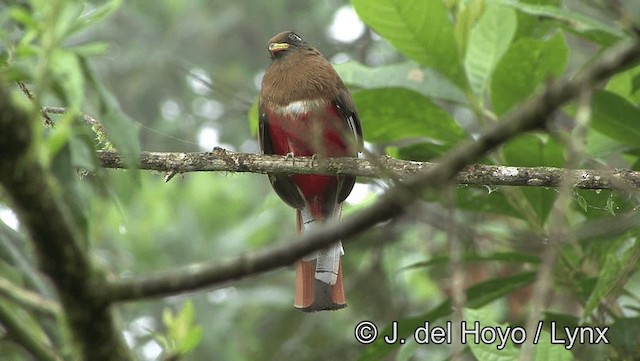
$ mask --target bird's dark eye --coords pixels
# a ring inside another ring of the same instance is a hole
[[[302,38],[296,34],[294,33],[290,33],[288,37],[289,37],[290,40],[297,42],[302,42]]]

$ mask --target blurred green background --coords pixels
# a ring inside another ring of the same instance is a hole
[[[0,2],[2,71],[32,87],[41,106],[63,106],[92,115],[116,129],[110,139],[121,152],[136,151],[135,136],[145,151],[184,152],[209,151],[215,146],[241,152],[259,152],[249,113],[257,100],[262,74],[270,62],[266,42],[279,31],[294,30],[332,61],[352,91],[362,119],[367,147],[372,153],[419,161],[432,160],[481,133],[552,78],[569,78],[614,45],[632,37],[626,25],[640,13],[636,0],[621,1],[629,12],[617,15],[606,1],[555,0],[491,1],[295,0],[123,1],[117,10],[103,20],[90,17],[106,1],[78,2],[34,0],[8,5]],[[550,215],[559,191],[540,187],[450,187],[456,205],[448,208],[447,192],[429,193],[404,215],[370,229],[345,246],[344,270],[348,309],[307,315],[293,309],[294,270],[284,269],[186,295],[119,304],[114,308],[127,341],[141,360],[156,360],[183,348],[186,360],[449,360],[451,345],[364,346],[355,340],[354,327],[366,319],[382,328],[399,319],[407,329],[432,321],[439,324],[452,318],[451,296],[455,290],[468,289],[465,307],[484,309],[466,312],[466,319],[480,318],[486,326],[502,322],[522,327],[529,311],[532,284],[558,214]],[[97,169],[93,155],[95,134],[69,117],[59,116],[53,129],[38,130],[39,157],[50,162],[74,216],[90,243],[90,256],[108,272],[125,277],[197,263],[220,261],[295,238],[294,213],[273,193],[266,176],[253,174],[187,173],[164,183],[164,173]],[[640,330],[637,260],[640,255],[638,197],[633,192],[576,190],[564,211],[567,240],[555,250],[548,304],[540,319],[611,326],[617,337],[612,346],[580,346],[571,354],[558,345],[563,359],[622,359],[637,355]],[[593,94],[592,115],[579,167],[640,169],[640,124],[640,66],[615,76]],[[553,116],[558,129],[519,136],[482,159],[485,164],[563,167],[575,123],[576,103]],[[0,273],[5,280],[52,297],[49,287],[38,284],[32,248],[5,195],[0,192],[0,246],[17,248],[27,261],[24,268],[0,248]],[[372,203],[392,182],[360,178],[343,211],[346,216]],[[7,301],[37,336],[60,323],[31,314]],[[467,277],[462,283],[452,282],[451,243],[453,229],[464,254],[456,269]],[[0,359],[29,359],[3,332],[0,342]],[[491,360],[494,345],[471,345],[462,358]],[[113,94],[126,117],[107,116],[117,105],[104,106],[108,93]],[[65,26],[78,26],[82,31],[51,35]],[[90,68],[95,69],[96,81],[90,83]],[[364,26],[353,7],[375,32]],[[77,177],[76,167],[90,169]],[[91,67],[79,66],[86,58]]]

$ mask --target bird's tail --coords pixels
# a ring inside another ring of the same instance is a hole
[[[294,307],[306,312],[313,312],[325,310],[336,310],[346,307],[346,301],[343,288],[342,275],[342,264],[341,257],[344,253],[341,242],[339,241],[325,249],[314,252],[298,261],[296,265],[296,285],[294,301]],[[325,221],[337,221],[340,217],[341,205],[337,205],[331,220],[319,220],[306,208],[297,211],[297,230],[301,233],[317,226]]]

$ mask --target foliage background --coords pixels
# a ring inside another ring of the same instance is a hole
[[[293,29],[333,60],[346,83],[352,87],[370,150],[405,159],[431,160],[482,131],[532,93],[550,77],[569,77],[614,44],[632,36],[624,28],[638,11],[633,1],[623,2],[628,19],[597,2],[546,0],[517,1],[338,1],[195,1],[106,2],[118,9],[78,30],[45,35],[68,17],[73,24],[73,5],[51,2],[62,9],[54,21],[46,17],[47,5],[35,0],[27,6],[3,5],[3,65],[10,77],[29,83],[42,105],[57,105],[91,114],[104,121],[112,142],[120,150],[205,151],[217,146],[244,152],[259,151],[248,115],[258,95],[260,77],[269,61],[265,42],[278,31]],[[439,195],[429,195],[409,214],[371,229],[346,248],[344,263],[349,307],[343,311],[308,315],[292,310],[293,270],[280,270],[207,291],[119,305],[117,311],[125,338],[140,359],[154,359],[172,352],[188,351],[184,359],[266,360],[277,359],[385,359],[391,350],[396,359],[448,359],[453,349],[446,345],[364,346],[354,340],[354,327],[361,320],[371,320],[382,328],[394,320],[404,320],[405,326],[453,319],[449,307],[437,307],[450,298],[455,287],[477,286],[469,291],[466,306],[483,309],[466,317],[479,317],[484,324],[501,323],[524,325],[539,255],[548,244],[552,206],[559,192],[543,188],[500,188],[456,187],[455,213],[450,214]],[[277,198],[264,176],[245,174],[187,174],[165,183],[160,173],[96,170],[91,130],[67,116],[52,130],[42,130],[42,158],[64,171],[80,165],[96,173],[67,178],[68,200],[91,243],[87,246],[98,265],[122,277],[198,262],[213,262],[282,241],[294,236],[294,213]],[[624,324],[626,335],[607,345],[580,346],[572,351],[576,359],[628,358],[640,351],[638,322],[637,229],[613,229],[610,234],[596,238],[574,232],[601,220],[616,224],[616,215],[637,210],[638,200],[635,193],[602,191],[575,191],[567,212],[566,244],[558,249],[549,304],[542,316],[546,320],[612,326],[612,338]],[[591,121],[580,166],[638,168],[640,67],[616,76],[593,95]],[[556,116],[556,134],[533,133],[513,140],[483,161],[490,163],[524,166],[563,166],[577,106],[573,104]],[[17,248],[30,264],[32,252],[4,194],[0,193],[1,243]],[[330,35],[331,23],[353,8],[372,29],[343,43]],[[467,277],[463,286],[451,282],[447,226],[454,220],[467,257],[461,262]],[[369,204],[389,184],[364,179],[346,208],[346,215]],[[35,271],[19,267],[4,254],[0,266],[2,277],[26,288]],[[25,351],[9,339],[0,342],[0,354],[10,359],[27,359]],[[18,314],[37,333],[46,322],[21,310]],[[485,360],[492,351],[471,346],[463,357]],[[76,14],[85,16],[106,3],[89,2]],[[31,44],[24,37],[34,27],[39,38]],[[86,58],[93,73],[81,65]],[[572,355],[558,351],[563,360]]]

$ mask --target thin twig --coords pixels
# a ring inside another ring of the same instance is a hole
[[[34,101],[34,97],[32,93],[25,83],[21,82],[22,81],[17,81],[18,86],[28,99]],[[44,109],[41,109],[41,115],[43,116],[45,125],[49,127],[53,127],[54,125],[53,121],[51,119],[47,113]]]

